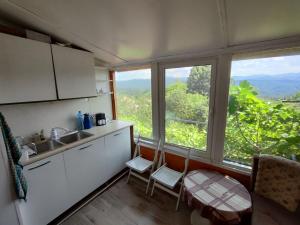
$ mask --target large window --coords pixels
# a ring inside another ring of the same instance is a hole
[[[219,56],[218,61],[214,58],[166,61],[152,64],[152,74],[150,69],[116,72],[117,114],[118,119],[134,123],[134,131],[150,141],[159,138],[165,141],[166,148],[177,151],[186,148],[191,148],[198,151],[198,155],[219,163],[231,161],[235,163],[250,165],[254,154],[268,154],[281,156],[300,161],[300,55],[290,55],[274,56],[274,52],[263,52],[264,57],[241,58],[232,60],[230,54]],[[228,72],[231,63],[231,70],[227,118],[224,118],[226,111]],[[217,64],[219,70],[215,71]],[[223,140],[225,130],[225,143]],[[224,153],[222,151],[224,143]]]
[[[151,69],[142,69],[140,70],[135,70],[120,72],[116,72],[116,82],[117,104],[117,115],[118,119],[131,122],[134,124],[135,128],[134,130],[136,134],[139,134],[143,137],[152,138],[152,110],[151,87]]]
[[[233,161],[250,165],[253,155],[262,153],[282,156],[288,158],[300,161],[300,59],[300,55],[287,56],[262,58],[242,60],[236,60],[232,61],[231,72],[231,78],[225,142],[224,159]]]
[[[169,144],[192,148],[201,151],[206,150],[207,145],[209,114],[209,101],[211,81],[211,75],[212,65],[202,65],[200,66],[169,68],[165,68],[165,137],[165,142]]]

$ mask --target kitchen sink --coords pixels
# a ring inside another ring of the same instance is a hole
[[[48,141],[44,141],[40,143],[34,144],[33,143],[28,145],[29,147],[35,151],[36,151],[36,154],[40,154],[48,151],[54,150],[58,148],[63,146],[63,144],[53,140],[46,140]]]
[[[64,144],[68,144],[73,143],[80,140],[93,136],[94,135],[86,132],[80,131],[74,131],[70,133],[68,133],[60,137],[58,141]]]

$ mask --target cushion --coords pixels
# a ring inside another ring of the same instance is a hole
[[[272,200],[276,202],[292,212],[296,210],[299,204],[300,198],[300,163],[280,157],[276,156],[264,155],[259,156],[258,170],[255,185],[255,193]]]
[[[300,223],[300,208],[299,210],[298,208],[296,212],[291,212],[284,207],[277,203],[273,201],[256,194],[252,194],[253,207],[252,222],[253,225],[299,225]]]

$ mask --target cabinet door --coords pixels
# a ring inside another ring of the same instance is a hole
[[[129,160],[130,160],[131,153],[130,136],[130,132],[129,128],[125,128],[125,129],[120,130],[113,133],[105,137],[105,144],[107,155],[107,161],[110,162],[108,166],[107,164],[107,169],[110,177],[114,176],[127,166],[125,166],[125,163]]]
[[[74,204],[96,189],[106,181],[106,177],[104,176],[106,168],[105,165],[106,162],[104,150],[104,138],[100,138],[95,140],[76,147],[64,152],[64,156],[66,169],[67,179],[70,196],[70,205]]]
[[[49,44],[5,34],[0,33],[0,104],[9,103],[38,101],[49,100],[57,100],[51,52],[51,48]]]
[[[37,162],[24,167],[24,173],[28,183],[28,198],[26,202],[20,200],[19,203],[21,218],[24,225],[45,225],[54,219],[62,213],[68,208],[67,201],[67,188],[63,157],[62,153]]]
[[[72,98],[85,97],[96,96],[96,85],[95,76],[94,61],[93,54],[87,52],[65,47],[54,45],[52,45],[52,50],[55,72],[57,84],[58,91],[58,95],[59,99],[67,99]]]

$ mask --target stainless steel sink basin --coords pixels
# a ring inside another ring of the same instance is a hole
[[[68,144],[73,143],[80,140],[93,136],[94,135],[86,132],[80,131],[75,131],[64,135],[60,137],[58,141],[64,144]]]
[[[48,140],[40,143],[34,144],[29,144],[29,147],[37,152],[36,153],[36,154],[40,154],[48,151],[54,150],[62,146],[63,146],[63,144],[55,141],[53,140]]]

